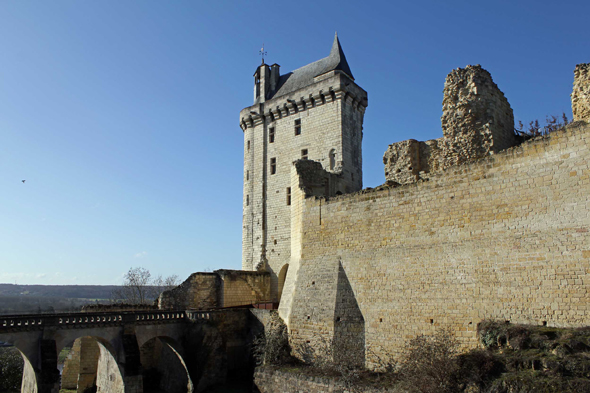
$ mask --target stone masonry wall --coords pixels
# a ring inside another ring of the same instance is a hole
[[[221,284],[219,276],[214,273],[204,273],[200,272],[191,274],[184,282],[174,289],[163,292],[158,300],[160,309],[190,309],[203,310],[216,308],[219,304],[219,298],[218,294],[220,290]]]
[[[573,118],[574,121],[585,121],[590,123],[590,63],[585,63],[576,65],[574,73],[574,82],[573,91],[571,95]]]
[[[408,340],[420,334],[430,334],[442,327],[451,327],[465,347],[476,347],[476,326],[482,319],[498,319],[519,323],[574,327],[590,325],[590,126],[572,128],[533,140],[478,161],[448,169],[431,177],[429,181],[330,198],[307,198],[303,205],[299,264],[290,307],[286,319],[293,340],[308,341],[318,335],[337,336],[350,327],[354,329],[363,323],[367,363],[372,364],[372,353],[383,351],[399,353]],[[339,287],[349,285],[351,290],[341,291],[343,298],[339,298]]]
[[[267,273],[230,270],[218,270],[223,285],[221,303],[223,307],[232,307],[267,302],[271,301],[270,286],[270,275]]]
[[[342,194],[346,186],[346,182],[342,180],[343,175],[329,172],[323,169],[321,163],[310,160],[299,160],[294,162],[291,168],[291,180],[292,196],[290,228],[291,234],[291,258],[283,288],[279,306],[279,314],[287,323],[290,315],[298,276],[299,262],[301,254],[301,234],[303,213],[306,196],[334,196]]]
[[[214,272],[204,272],[194,273],[179,286],[171,290],[163,292],[158,300],[158,308],[163,309],[181,309],[202,310],[251,304],[270,301],[270,274],[266,272],[231,270],[220,269]]]
[[[513,146],[515,142],[513,112],[506,98],[493,81],[490,74],[478,65],[469,65],[463,69],[459,68],[452,71],[446,78],[444,90],[442,124],[443,138],[424,142],[420,142],[412,139],[392,144],[388,148],[384,155],[385,175],[387,181],[403,184],[412,183],[432,172],[471,161]]]

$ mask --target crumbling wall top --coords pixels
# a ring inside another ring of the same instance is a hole
[[[513,111],[504,95],[493,81],[490,73],[478,65],[469,65],[464,68],[458,68],[450,72],[445,81],[443,101],[443,114],[441,118],[443,138],[422,142],[411,139],[390,145],[384,156],[386,181],[404,184],[415,182],[422,177],[421,173],[426,174],[474,160],[510,147],[516,144]]]
[[[485,156],[485,155],[505,149],[515,144],[513,111],[504,95],[493,81],[490,73],[479,65],[470,66],[456,69],[450,72],[446,79],[443,94],[443,113],[441,120],[444,139],[444,167],[455,165]]]
[[[573,119],[575,121],[583,121],[590,122],[590,63],[583,63],[577,65],[574,71],[574,81],[573,90],[571,95]]]

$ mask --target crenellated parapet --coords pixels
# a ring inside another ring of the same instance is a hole
[[[240,112],[240,127],[244,131],[249,128],[253,128],[259,125],[276,121],[296,114],[300,114],[323,105],[339,101],[344,105],[347,105],[362,116],[368,105],[367,93],[354,84],[347,76],[339,71],[331,71],[328,78],[324,78],[318,85],[314,85],[312,91],[307,87],[288,95],[278,97],[244,109]]]

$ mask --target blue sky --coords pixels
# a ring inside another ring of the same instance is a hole
[[[0,282],[27,284],[117,284],[131,266],[144,266],[154,274],[187,276],[197,270],[241,267],[242,133],[238,125],[239,110],[252,104],[252,75],[260,61],[258,51],[264,42],[269,63],[279,63],[285,73],[328,55],[336,30],[357,83],[369,93],[369,106],[365,115],[363,154],[365,188],[384,183],[382,156],[389,143],[411,138],[422,140],[441,137],[441,102],[445,77],[452,69],[480,63],[490,73],[511,104],[517,120],[527,121],[564,112],[571,118],[570,97],[575,64],[590,61],[589,1],[444,1],[319,1],[277,2],[247,1],[30,1],[0,0]]]

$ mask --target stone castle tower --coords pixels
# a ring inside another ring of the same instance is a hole
[[[336,34],[330,53],[327,57],[281,76],[279,64],[267,65],[263,61],[254,74],[254,104],[242,110],[240,114],[240,125],[244,133],[244,171],[242,265],[243,270],[268,270],[271,274],[271,291],[274,302],[279,300],[291,257],[291,193],[299,184],[296,176],[291,175],[293,162],[304,159],[318,161],[325,170],[339,176],[337,190],[330,190],[332,194],[353,192],[362,189],[362,154],[361,150],[363,115],[368,104],[366,92],[355,83],[351,71]]]

